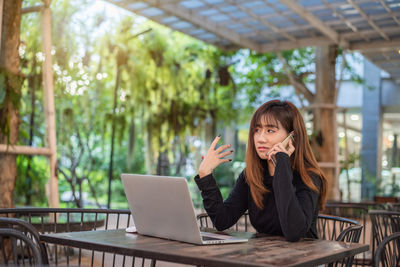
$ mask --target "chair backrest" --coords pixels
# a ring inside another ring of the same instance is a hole
[[[41,255],[42,260],[43,264],[49,264],[48,260],[46,248],[44,244],[40,241],[40,236],[37,230],[29,223],[23,220],[18,219],[16,218],[12,218],[0,217],[0,228],[13,229],[18,231],[22,233],[28,237],[38,249]]]
[[[362,234],[360,238],[360,242],[366,244],[371,244],[370,232],[371,234],[371,224],[369,220],[370,219],[368,213],[369,210],[382,209],[386,208],[383,203],[376,203],[372,202],[364,203],[354,203],[336,202],[334,203],[327,203],[324,210],[321,213],[329,215],[337,216],[355,220],[360,223],[363,227]]]
[[[0,264],[2,265],[21,266],[39,266],[43,264],[42,259],[42,255],[34,242],[28,237],[23,233],[14,229],[6,228],[0,228],[0,249],[1,247]]]
[[[249,217],[248,211],[246,211],[238,221],[238,222],[228,229],[241,232],[256,232],[256,231],[251,224]],[[215,229],[215,228],[210,218],[207,213],[201,213],[197,215],[197,220],[200,227],[205,228],[210,228]]]
[[[381,267],[379,266],[385,267],[400,266],[400,232],[396,232],[396,233],[390,235],[384,238],[377,248],[375,255],[375,267]]]
[[[326,240],[338,240],[339,237],[342,232],[346,229],[352,226],[360,226],[360,225],[357,221],[346,218],[335,216],[320,214],[318,215],[317,224],[317,231],[319,238]],[[359,242],[359,236],[358,238],[357,243]]]
[[[361,234],[363,229],[363,227],[362,225],[359,225],[355,226],[351,226],[342,231],[337,238],[336,241],[350,242],[353,243],[359,243]]]
[[[10,208],[6,209],[0,209],[0,216],[19,218],[31,224],[40,234],[79,231],[85,231],[109,229],[123,229],[134,225],[129,209],[88,209],[66,208]],[[79,266],[83,264],[93,266],[131,266],[135,258],[128,256],[96,252],[88,250],[49,244],[46,244],[48,255],[48,260],[51,265],[75,265]],[[141,259],[135,259],[140,261]]]
[[[379,245],[385,237],[387,237],[395,232],[400,231],[400,212],[391,211],[385,210],[370,210],[369,213],[371,219],[372,227],[372,248],[373,262],[375,262],[374,256]]]
[[[357,243],[359,242],[363,227],[356,221],[342,217],[334,216],[319,214],[317,221],[317,231],[319,238],[326,240],[333,240],[347,242]],[[341,260],[333,262],[327,265],[330,267],[343,266],[352,266],[354,256],[352,257],[347,257]]]

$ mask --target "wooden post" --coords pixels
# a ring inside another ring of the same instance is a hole
[[[59,207],[59,193],[58,188],[57,165],[56,135],[56,133],[54,99],[53,72],[52,67],[52,58],[51,51],[52,47],[51,34],[51,12],[50,8],[51,0],[43,0],[44,5],[41,11],[41,16],[42,48],[45,59],[43,63],[43,74],[44,96],[44,111],[47,129],[48,141],[48,146],[50,150],[50,178],[46,186],[46,192],[50,207],[54,208]]]
[[[337,50],[337,46],[331,45],[316,47],[315,49],[316,59],[316,83],[315,104],[321,105],[313,110],[314,120],[314,134],[312,144],[317,155],[317,160],[321,162],[326,162],[333,163],[332,166],[323,167],[323,170],[328,180],[327,199],[336,201],[340,199],[340,193],[338,181],[338,159],[337,155],[338,151],[337,144],[337,122],[336,93],[336,82],[335,69]]]
[[[346,172],[347,184],[347,202],[351,202],[350,186],[351,186],[350,178],[349,173],[349,149],[348,144],[349,146],[348,139],[348,131],[346,119],[346,109],[344,109],[342,115],[343,115],[343,119],[344,137],[344,141],[345,145],[344,154],[345,155],[344,166]]]
[[[1,52],[2,44],[2,32],[1,28],[2,30],[3,13],[3,8],[4,0],[0,0],[0,50]]]
[[[20,59],[18,53],[18,47],[20,43],[20,33],[21,7],[22,1],[10,0],[1,1],[2,5],[2,16],[0,20],[2,20],[1,35],[0,66],[0,71],[3,77],[7,79],[13,79],[19,77]],[[16,155],[0,153],[0,208],[9,208],[14,206],[13,195],[17,174]],[[0,144],[13,145],[17,144],[18,138],[20,119],[18,110],[13,101],[4,99],[2,107],[0,107],[0,116],[2,119],[2,127],[8,127],[8,132],[0,131]],[[6,83],[2,82],[2,87],[0,91],[6,91],[10,97],[20,95],[21,91],[21,87],[20,83]],[[3,120],[7,117],[7,121]]]

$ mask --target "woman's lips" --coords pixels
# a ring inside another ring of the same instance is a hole
[[[269,150],[269,148],[265,147],[258,147],[258,150],[261,152],[265,152]]]

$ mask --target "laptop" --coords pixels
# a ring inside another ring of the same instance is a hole
[[[129,174],[122,174],[121,177],[125,192],[133,218],[136,229],[139,234],[162,238],[175,240],[200,245],[246,242],[249,239],[226,234],[219,234],[215,233],[201,232],[197,223],[194,207],[191,199],[187,182],[185,178],[179,177],[160,176]]]

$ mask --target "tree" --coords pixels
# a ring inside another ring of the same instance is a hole
[[[1,30],[0,70],[0,143],[3,144],[15,145],[17,143],[19,128],[19,107],[21,82],[21,78],[19,70],[19,58],[18,49],[20,42],[20,25],[22,0],[3,0],[3,8]],[[16,155],[4,154],[0,154],[0,192],[2,192],[0,199],[0,208],[6,208],[13,207],[13,193],[17,174],[16,159]]]

